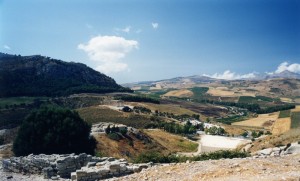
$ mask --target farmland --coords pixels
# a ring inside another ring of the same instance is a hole
[[[95,107],[90,107],[79,109],[77,109],[77,110],[82,118],[90,124],[92,124],[102,122],[110,122],[114,123],[123,124],[137,128],[144,128],[148,126],[152,123],[152,124],[156,122],[150,120],[150,118],[142,115],[136,115],[128,113],[125,113],[110,109],[106,107],[102,106],[93,106]]]
[[[274,122],[277,120],[278,116],[279,113],[277,112],[273,113],[267,114],[259,114],[258,117],[249,119],[244,121],[232,123],[234,125],[246,126],[253,127],[258,127],[263,128],[270,129]]]
[[[292,112],[291,119],[291,127],[292,129],[296,128],[300,128],[300,112]]]

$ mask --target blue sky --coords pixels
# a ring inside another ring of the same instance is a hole
[[[229,76],[229,78],[251,76],[253,72],[274,72],[280,68],[300,73],[300,0],[229,0],[225,1],[217,0],[163,0],[159,1],[117,0],[45,0],[41,1],[37,0],[0,0],[0,52],[25,55],[39,54],[67,61],[81,62],[114,78],[120,83],[170,78],[179,76],[200,75],[204,74],[219,77]]]

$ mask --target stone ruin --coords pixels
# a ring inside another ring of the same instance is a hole
[[[77,155],[73,154],[57,155],[59,154],[47,155],[43,154],[37,155],[32,154],[24,157],[12,157],[8,159],[3,160],[2,163],[4,171],[8,171],[13,172],[27,174],[43,174],[44,178],[46,179],[59,177],[64,178],[71,178],[71,180],[84,181],[92,181],[131,174],[132,173],[141,171],[142,169],[150,167],[152,165],[151,163],[145,164],[132,164],[128,163],[125,159],[117,159],[110,157],[95,157],[84,153]]]

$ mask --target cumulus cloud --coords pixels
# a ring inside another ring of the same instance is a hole
[[[205,76],[218,79],[232,80],[239,79],[249,79],[254,78],[256,77],[255,73],[250,73],[241,75],[234,72],[229,71],[231,70],[227,70],[220,74],[218,73],[216,73],[212,75],[202,74]]]
[[[121,59],[125,57],[129,52],[135,49],[138,49],[138,42],[134,40],[126,40],[125,38],[116,36],[97,36],[92,38],[85,44],[80,44],[78,45],[78,49],[85,51],[90,59],[97,62],[98,64],[96,68],[96,70],[100,71],[104,73],[114,73],[126,70],[128,70],[128,65],[125,63],[121,62]]]
[[[159,25],[160,24],[152,22],[151,24],[153,28],[153,29],[157,29]]]
[[[8,50],[12,50],[11,49],[8,45],[4,45],[3,48]]]
[[[287,70],[288,71],[296,73],[300,73],[300,64],[295,63],[291,64],[288,63],[288,62],[284,62],[280,64],[275,72],[276,73],[280,73]]]

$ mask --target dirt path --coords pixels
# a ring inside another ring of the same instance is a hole
[[[198,162],[175,164],[164,166],[156,166],[138,173],[123,177],[112,179],[111,180],[119,181],[124,180],[138,181],[143,180],[155,180],[176,181],[180,181],[184,180],[188,181],[205,180],[222,180],[226,181],[237,180],[251,180],[255,181],[260,180],[266,181],[285,180],[293,180],[298,181],[300,178],[300,154],[296,155],[290,155],[282,157],[257,158],[233,159],[213,160]]]

